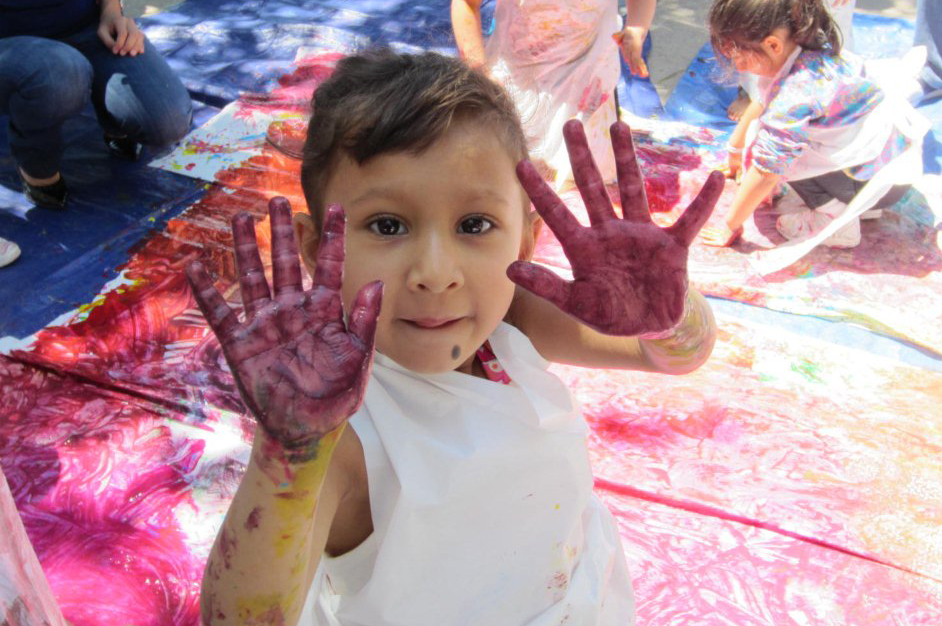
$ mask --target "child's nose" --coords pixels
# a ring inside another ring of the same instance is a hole
[[[459,288],[463,283],[463,275],[453,249],[445,239],[437,236],[429,236],[418,242],[414,260],[410,268],[407,283],[408,287],[413,290],[439,293]]]

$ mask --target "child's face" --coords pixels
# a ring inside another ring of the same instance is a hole
[[[794,47],[787,29],[778,28],[761,42],[759,50],[741,49],[733,49],[730,53],[730,58],[737,70],[741,72],[747,72],[763,77],[774,78],[783,66]]]
[[[525,214],[521,189],[515,175],[514,160],[492,130],[475,128],[475,122],[459,122],[422,154],[394,153],[377,156],[361,166],[346,156],[337,166],[324,190],[325,206],[337,202],[344,207],[347,218],[343,301],[349,307],[358,289],[377,278],[385,283],[382,309],[377,328],[376,349],[410,370],[427,373],[455,370],[469,372],[474,354],[508,312],[515,286],[506,276],[507,265],[527,254],[531,226]]]

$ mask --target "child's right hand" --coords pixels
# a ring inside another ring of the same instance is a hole
[[[313,287],[303,292],[299,261],[292,228],[290,204],[283,198],[273,198],[269,205],[271,223],[274,297],[270,293],[257,247],[252,216],[242,213],[233,218],[232,227],[245,319],[243,323],[220,295],[201,263],[194,261],[187,265],[186,274],[200,309],[218,338],[244,402],[268,435],[296,458],[304,459],[307,452],[313,453],[321,438],[345,422],[361,404],[371,367],[376,324],[380,309],[383,283],[377,281],[363,286],[356,296],[349,317],[349,327],[345,327],[341,302],[345,217],[340,206],[329,207],[323,225]]]

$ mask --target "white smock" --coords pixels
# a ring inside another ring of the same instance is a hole
[[[456,372],[428,375],[414,373],[377,353],[363,406],[350,420],[364,448],[374,532],[359,547],[337,558],[323,557],[299,623],[306,626],[557,626],[631,626],[634,622],[633,596],[615,520],[594,494],[586,444],[587,427],[572,396],[520,331],[502,323],[488,342],[513,383],[506,385]]]
[[[573,118],[581,120],[585,127],[589,146],[606,182],[615,181],[615,164],[610,138],[610,125],[616,121],[614,92],[620,73],[619,49],[611,35],[621,28],[615,0],[498,0],[495,11],[495,30],[485,44],[488,71],[510,92],[519,113],[527,138],[531,160],[542,160],[556,171],[554,185],[558,189],[573,176],[562,134],[563,123]]]
[[[865,74],[884,92],[884,99],[868,114],[853,124],[833,128],[807,129],[809,144],[785,170],[784,180],[802,180],[850,168],[871,162],[879,156],[895,131],[907,138],[908,147],[873,175],[861,189],[843,212],[824,228],[809,238],[792,240],[775,248],[754,253],[750,263],[762,274],[770,274],[791,265],[829,237],[878,203],[896,185],[913,185],[922,175],[922,142],[931,124],[917,112],[906,97],[916,88],[915,77],[925,63],[926,51],[924,47],[912,48],[902,59],[883,59],[865,62]],[[799,45],[774,78],[760,78],[761,102],[767,102],[772,87],[782,75],[787,75],[802,50]],[[747,151],[755,141],[762,123],[761,118],[752,122],[746,136]]]

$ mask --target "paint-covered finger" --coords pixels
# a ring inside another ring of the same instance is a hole
[[[685,246],[689,246],[696,237],[699,231],[709,218],[723,190],[725,181],[724,175],[718,171],[713,170],[697,196],[675,223],[667,229],[669,234],[678,242]]]
[[[232,229],[241,296],[247,321],[253,319],[257,311],[263,306],[270,301],[270,292],[257,244],[254,219],[251,215],[245,212],[241,212],[232,218]]]
[[[514,283],[547,300],[562,310],[568,313],[572,283],[563,279],[545,267],[527,261],[515,261],[507,268],[507,275]]]
[[[279,196],[271,199],[269,203],[269,209],[272,244],[273,288],[275,297],[286,294],[295,293],[302,290],[302,281],[299,260],[292,222],[290,202],[285,198]]]
[[[215,287],[204,266],[198,261],[192,261],[185,266],[185,274],[195,299],[200,310],[217,337],[221,340],[231,334],[239,325],[238,318]]]
[[[345,235],[345,215],[341,206],[336,203],[327,207],[321,231],[320,242],[317,253],[314,281],[314,285],[338,291],[341,289],[343,275]]]
[[[368,351],[372,349],[374,341],[377,322],[381,309],[383,290],[383,282],[377,280],[363,286],[356,295],[349,317],[349,331],[359,339]]]
[[[563,126],[563,134],[569,156],[575,182],[584,201],[590,222],[594,225],[616,217],[601,175],[589,148],[582,123],[577,120],[570,120]]]
[[[629,126],[625,123],[618,121],[610,127],[614,153],[619,190],[624,220],[651,223],[651,217],[643,177],[637,157]]]
[[[518,163],[516,170],[517,176],[540,216],[555,235],[565,252],[568,244],[574,240],[583,227],[542,177],[530,161],[525,160]]]

